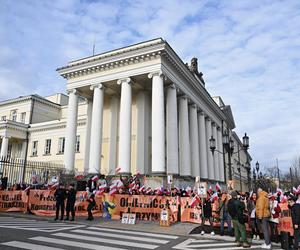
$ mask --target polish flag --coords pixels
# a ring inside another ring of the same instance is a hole
[[[155,189],[155,192],[158,196],[159,195],[163,194],[163,189],[162,191],[163,187],[159,187]]]
[[[283,194],[280,198],[280,203],[286,203],[287,201],[287,197],[284,195]]]
[[[121,171],[121,167],[119,167],[115,169],[115,174],[119,173]]]
[[[293,194],[295,194],[296,196],[298,189],[294,187],[293,187]]]
[[[101,185],[100,185],[98,189],[99,189],[99,192],[104,193],[104,192],[107,187],[106,183]]]
[[[216,191],[210,198],[210,201],[213,202],[214,202],[218,200],[218,195]]]
[[[53,184],[50,189],[53,190],[58,186],[59,186],[59,185],[58,181],[57,183]]]
[[[146,191],[144,190],[146,189],[144,185],[139,189],[139,193],[140,192]]]
[[[211,184],[208,190],[209,193],[213,192],[213,190],[211,186]]]
[[[221,191],[221,188],[219,184],[220,183],[216,183],[216,191]]]
[[[24,188],[24,192],[26,192],[30,190],[30,186],[29,184],[26,188],[25,190]]]
[[[136,183],[135,184],[135,180],[131,182],[128,186],[129,188],[133,188],[134,187]]]
[[[194,196],[191,202],[190,206],[193,208],[193,207],[198,205],[200,203],[200,199],[198,195]]]
[[[283,192],[280,188],[277,188],[276,192],[278,192],[276,193],[280,195],[280,197],[283,193]]]
[[[190,196],[192,192],[192,189],[189,185],[186,189],[187,194]]]
[[[118,191],[116,186],[114,186],[114,187],[110,189],[109,194],[109,195],[113,195],[117,193]]]
[[[94,181],[98,181],[99,179],[100,178],[96,175],[90,179],[93,181],[94,183]]]
[[[152,188],[150,187],[147,188],[145,193],[148,194],[152,192]]]

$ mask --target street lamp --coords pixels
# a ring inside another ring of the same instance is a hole
[[[254,186],[255,191],[256,189],[256,173],[254,167],[253,170],[253,174]]]
[[[232,180],[232,179],[231,158],[233,154],[237,154],[238,153],[243,149],[246,151],[248,150],[249,146],[249,138],[245,132],[245,135],[243,137],[243,148],[237,150],[239,151],[235,152],[234,151],[234,142],[230,136],[229,137],[229,133],[226,129],[225,132],[223,134],[223,145],[226,150],[228,154],[229,175],[229,179]],[[224,155],[225,157],[225,152],[221,152],[217,150],[216,149],[216,141],[214,137],[212,135],[210,139],[209,138],[210,148],[210,149],[213,155],[215,151]],[[248,179],[250,183],[250,176],[248,176]],[[248,161],[248,153],[247,155],[247,163]]]
[[[259,162],[257,161],[255,165],[256,165],[256,170],[258,175],[259,169]]]
[[[241,174],[241,167],[240,162],[237,162],[237,169],[239,174],[240,184],[240,188],[242,192],[242,187]]]

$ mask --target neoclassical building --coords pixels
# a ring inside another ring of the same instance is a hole
[[[70,62],[65,66],[57,69],[58,73],[66,79],[67,95],[61,94],[45,97],[33,95],[0,102],[0,114],[1,156],[26,157],[31,160],[48,161],[63,163],[67,171],[71,172],[75,169],[86,172],[113,175],[118,167],[121,174],[134,174],[138,172],[160,181],[165,181],[167,175],[172,175],[174,180],[179,182],[193,180],[198,176],[209,182],[224,182],[227,175],[226,167],[227,161],[223,149],[222,136],[226,129],[234,139],[237,146],[241,142],[233,131],[235,125],[232,113],[229,105],[225,105],[220,97],[212,98],[206,89],[202,74],[198,70],[197,59],[193,58],[189,65],[184,63],[165,40],[159,38]],[[209,139],[214,136],[219,153],[211,153]],[[239,159],[241,166],[251,158],[245,151],[246,156]]]

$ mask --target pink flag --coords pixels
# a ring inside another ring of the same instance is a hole
[[[96,174],[94,177],[93,176],[91,180],[94,181],[98,181],[99,179],[99,178]]]

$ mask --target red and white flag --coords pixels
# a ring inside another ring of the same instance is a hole
[[[58,187],[59,185],[58,181],[57,183],[53,184],[50,189],[52,190],[56,189],[57,185]]]
[[[26,191],[30,190],[30,185],[28,185],[24,190],[24,192],[28,192]]]
[[[150,187],[148,187],[145,192],[147,194],[148,194],[152,192],[152,188]]]
[[[192,192],[192,189],[189,185],[186,189],[187,194],[190,196]]]
[[[100,178],[96,175],[90,179],[93,181],[94,183],[94,181],[98,181],[99,179]]]
[[[283,195],[280,197],[280,203],[286,203],[288,199],[287,200],[287,196]]]
[[[121,167],[117,167],[115,170],[115,174],[117,174],[121,171]]]
[[[216,191],[221,191],[221,188],[219,184],[220,183],[216,183]]]
[[[191,202],[190,206],[192,207],[197,206],[200,202],[200,198],[197,194],[196,196],[194,196]]]
[[[208,191],[209,193],[213,192],[213,190],[210,184]]]
[[[98,189],[100,190],[98,190],[101,194],[104,193],[104,191],[105,191],[107,187],[106,183],[101,185],[100,185]]]
[[[283,192],[280,188],[277,188],[276,192],[278,192],[276,193],[280,195],[280,197],[283,193]]]
[[[218,193],[216,192],[210,197],[210,201],[213,202],[217,201],[218,199]]]

